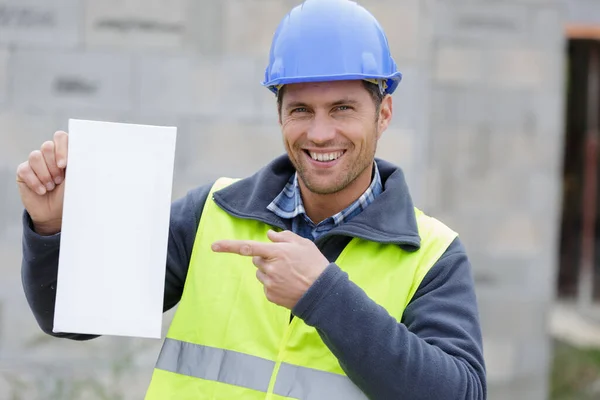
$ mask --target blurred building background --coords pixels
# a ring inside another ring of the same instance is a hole
[[[600,2],[596,0],[363,0],[364,4],[382,23],[404,78],[394,97],[395,120],[380,142],[379,156],[401,165],[406,172],[416,203],[460,232],[472,258],[483,324],[490,399],[548,399],[551,395],[554,344],[553,325],[567,338],[570,327],[582,319],[592,325],[595,301],[600,300],[600,225],[597,221],[598,163],[594,159],[594,140],[597,136],[600,88]],[[283,151],[274,98],[261,84],[272,34],[279,20],[298,0],[0,0],[0,399],[142,399],[161,341],[105,337],[82,343],[50,338],[39,330],[25,300],[20,279],[21,206],[15,183],[15,168],[58,129],[67,129],[68,118],[77,118],[178,126],[174,197],[219,175],[246,176]],[[594,378],[598,392],[590,398],[600,398],[600,374]],[[173,314],[165,314],[165,328]]]

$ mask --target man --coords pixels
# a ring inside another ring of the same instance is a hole
[[[469,259],[456,233],[414,207],[401,169],[375,157],[377,141],[389,125],[393,112],[391,96],[401,79],[380,26],[370,12],[348,0],[310,0],[292,10],[281,22],[274,36],[264,84],[277,95],[278,113],[286,152],[255,174],[242,180],[220,179],[213,184],[194,189],[172,205],[164,309],[178,307],[158,359],[146,399],[485,399],[486,386],[481,333]],[[52,332],[68,135],[60,131],[17,168],[17,179],[24,206],[23,282],[27,299],[43,332],[59,337],[85,341],[95,336]]]

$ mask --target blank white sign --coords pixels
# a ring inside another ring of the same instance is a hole
[[[69,124],[68,162],[66,175],[55,314],[53,332],[160,338],[161,334],[165,273],[177,128],[79,120],[70,119]]]

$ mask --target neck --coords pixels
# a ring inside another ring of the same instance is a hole
[[[361,196],[371,184],[373,167],[366,168],[355,180],[342,190],[338,192],[330,194],[320,194],[312,192],[307,188],[300,179],[299,184],[303,203],[306,214],[313,222],[318,223],[338,213],[346,208]]]

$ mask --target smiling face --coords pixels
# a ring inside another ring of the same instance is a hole
[[[385,96],[379,108],[362,81],[338,81],[334,82],[292,84],[286,85],[281,103],[280,120],[286,150],[299,175],[301,186],[314,194],[323,195],[345,192],[356,199],[370,184],[372,168],[378,140],[389,124],[392,114],[392,101],[390,96]]]

